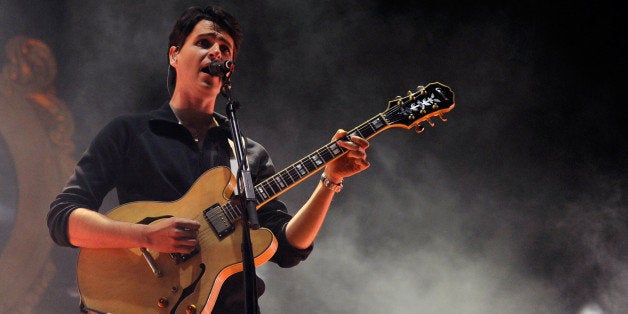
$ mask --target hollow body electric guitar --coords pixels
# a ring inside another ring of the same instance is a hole
[[[229,202],[237,182],[229,169],[223,166],[209,170],[200,177],[183,197],[173,202],[155,202],[145,201],[129,203],[116,208],[106,215],[112,219],[143,224],[149,224],[158,220],[174,216],[194,219],[200,223],[197,248],[190,254],[169,254],[150,251],[144,248],[128,249],[80,249],[77,270],[78,284],[84,308],[95,313],[182,313],[211,312],[223,283],[230,276],[243,270],[241,247],[242,238],[241,210],[235,202]],[[420,133],[424,130],[422,121],[434,126],[431,117],[438,117],[445,121],[444,114],[454,108],[454,94],[450,88],[440,83],[431,83],[403,97],[399,96],[389,102],[387,109],[350,131],[349,135],[356,135],[368,139],[389,128],[398,127],[409,129],[414,128]],[[299,183],[319,170],[329,162],[343,155],[347,150],[331,142],[254,186],[258,208]],[[269,260],[277,250],[277,241],[269,229],[250,230],[255,265],[259,266]]]

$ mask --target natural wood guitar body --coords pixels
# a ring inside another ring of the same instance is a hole
[[[235,231],[223,239],[219,239],[204,217],[203,212],[208,208],[218,203],[222,205],[228,202],[236,182],[228,168],[218,167],[204,173],[186,194],[179,200],[172,202],[153,202],[147,201],[128,203],[113,210],[107,215],[113,219],[130,222],[139,222],[148,219],[174,216],[194,219],[201,223],[198,252],[187,260],[178,263],[167,253],[149,252],[162,275],[160,277],[153,273],[140,249],[81,249],[78,260],[78,283],[84,304],[90,309],[110,313],[186,313],[187,307],[194,307],[199,314],[205,306],[212,309],[222,285],[227,278],[243,269],[241,248],[242,230],[241,224],[235,224]],[[277,248],[277,242],[270,230],[263,228],[250,231],[256,267],[271,259]]]

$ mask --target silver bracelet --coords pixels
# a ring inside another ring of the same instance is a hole
[[[341,179],[340,183],[336,183],[332,182],[326,177],[324,173],[322,173],[321,177],[321,181],[326,188],[336,193],[340,192],[342,190],[343,186],[343,182]]]

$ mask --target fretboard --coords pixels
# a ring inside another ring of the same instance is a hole
[[[347,150],[339,146],[335,142],[331,142],[263,181],[255,186],[255,193],[258,208],[299,183],[320,169],[329,162],[345,153]],[[390,111],[398,113],[398,106],[374,117],[348,132],[349,136],[356,135],[368,139],[385,129],[390,123],[389,118],[395,118],[388,115]],[[242,217],[242,211],[236,203],[228,203],[223,206],[218,206],[210,209],[210,214],[207,215],[210,221],[216,220],[218,221],[226,217],[231,223]]]
[[[450,88],[440,83],[436,82],[428,84],[425,88],[417,89],[415,93],[410,92],[404,97],[397,97],[389,102],[387,110],[375,116],[348,132],[349,136],[354,135],[369,139],[387,128],[398,127],[409,129],[413,126],[417,128],[417,132],[421,132],[420,123],[427,120],[432,126],[433,124],[429,119],[434,116],[438,116],[445,121],[443,114],[449,112],[454,106],[454,95]],[[299,183],[322,168],[328,163],[344,154],[347,150],[339,146],[335,141],[329,143],[261,182],[254,187],[256,200],[258,208]],[[224,218],[232,222],[240,218],[242,211],[235,205],[228,203],[223,206],[212,208],[212,214],[208,216],[210,220],[220,221]]]
[[[263,181],[255,186],[256,199],[259,205],[266,203],[280,194],[293,187],[298,183],[319,170],[328,163],[346,152],[345,148],[341,147],[335,142],[331,142],[308,155]],[[385,128],[389,124],[381,114],[376,116],[348,132],[350,136],[353,135],[368,139]]]

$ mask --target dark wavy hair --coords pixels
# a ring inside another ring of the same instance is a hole
[[[168,51],[173,46],[177,47],[177,50],[181,49],[185,41],[196,25],[202,20],[208,20],[218,25],[220,29],[230,35],[234,42],[234,50],[233,54],[234,58],[239,51],[243,35],[238,21],[230,14],[219,7],[215,6],[211,6],[204,8],[195,6],[187,9],[183,12],[177,21],[172,30],[169,37]],[[174,89],[176,82],[176,70],[171,66],[169,66],[168,81],[168,90]]]

